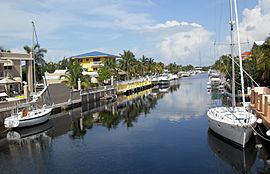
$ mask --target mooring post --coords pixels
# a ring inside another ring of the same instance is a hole
[[[258,110],[261,111],[262,111],[262,108],[263,104],[262,106],[263,100],[262,102],[263,97],[262,94],[259,94],[258,96],[259,100],[260,104],[259,102]]]
[[[264,98],[264,116],[267,116],[268,112],[268,107],[267,109],[268,105],[268,98],[266,95]]]

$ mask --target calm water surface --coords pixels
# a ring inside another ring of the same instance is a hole
[[[218,94],[208,94],[206,86],[208,78],[206,73],[182,79],[167,89],[154,89],[145,91],[126,97],[119,98],[118,101],[105,103],[93,103],[74,110],[56,115],[47,123],[36,127],[16,131],[8,132],[6,138],[0,139],[0,173],[118,173],[269,173],[269,167],[263,159],[269,152],[265,150],[265,145],[259,150],[255,148],[255,137],[251,142],[248,148],[242,151],[225,142],[208,130],[208,125],[206,116],[207,108],[222,104],[222,97]]]

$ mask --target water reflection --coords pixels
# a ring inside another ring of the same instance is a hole
[[[53,126],[51,121],[46,122],[46,123],[32,127],[22,129],[13,131],[9,131],[6,136],[6,138],[1,138],[1,148],[0,159],[1,163],[0,168],[1,173],[28,173],[29,169],[30,168],[34,170],[42,172],[46,169],[44,164],[46,160],[44,157],[46,151],[51,148],[52,144],[52,130]]]
[[[257,153],[255,147],[255,139],[252,139],[249,143],[247,148],[245,149],[239,149],[236,147],[226,142],[222,139],[219,136],[209,129],[208,132],[208,144],[212,151],[222,160],[231,166],[231,168],[234,172],[245,173],[250,173],[250,171],[256,159],[256,155]]]
[[[258,153],[258,158],[260,159],[260,163],[257,166],[257,173],[270,173],[270,142],[262,139],[262,138],[257,135],[256,137],[255,135],[256,141],[256,146]]]
[[[87,129],[91,129],[95,125],[100,125],[108,128],[108,130],[118,128],[116,127],[120,124],[124,125],[128,128],[133,127],[137,120],[140,115],[143,114],[146,116],[149,114],[151,109],[155,108],[158,100],[164,97],[166,93],[159,91],[160,88],[155,89],[150,89],[146,90],[126,96],[121,96],[115,101],[101,101],[93,103],[89,103],[82,106],[80,111],[76,110],[69,111],[69,116],[71,121],[71,125],[69,135],[72,138],[77,139],[83,138],[87,131]],[[169,86],[168,91],[171,93],[175,91],[180,87],[179,83],[175,83]]]
[[[27,141],[32,139],[36,139],[38,137],[47,137],[46,132],[52,128],[53,126],[52,122],[50,121],[48,121],[44,123],[39,125],[28,127],[20,129],[9,131],[6,136],[9,141],[17,142],[22,143],[20,142]]]
[[[205,115],[206,111],[208,107],[209,99],[207,93],[203,92],[206,88],[205,84],[207,83],[206,74],[199,74],[192,77],[179,80],[181,86],[177,87],[176,85],[172,87],[168,90],[172,90],[173,94],[171,93],[168,95],[164,96],[163,100],[158,104],[157,109],[155,109],[155,114],[161,119],[167,120],[171,122],[179,122],[183,120],[187,120],[193,118],[198,118]],[[177,90],[180,87],[181,90]]]

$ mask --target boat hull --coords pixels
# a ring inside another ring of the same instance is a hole
[[[26,117],[21,117],[18,115],[14,115],[9,117],[5,119],[4,124],[5,128],[16,128],[27,127],[40,124],[45,122],[48,121],[49,117],[51,114],[52,108],[47,108],[45,109],[41,109],[39,112],[31,113],[31,115]]]
[[[222,120],[223,119],[219,119],[215,118],[208,110],[207,116],[208,114],[208,120],[209,128],[214,131],[214,132],[231,141],[235,144],[242,148],[245,148],[247,143],[248,143],[252,135],[253,131],[252,127],[255,127],[256,125],[256,119],[252,119],[254,120],[248,124],[231,124],[227,122]]]

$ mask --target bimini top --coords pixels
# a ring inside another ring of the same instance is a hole
[[[115,58],[119,56],[114,55],[101,52],[97,51],[93,51],[93,52],[86,53],[74,56],[70,57],[73,58],[77,58],[92,57],[115,57]]]

